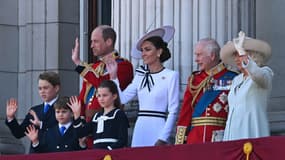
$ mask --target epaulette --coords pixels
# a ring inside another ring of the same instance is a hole
[[[187,81],[189,81],[195,77],[193,76],[195,76],[201,73],[201,71],[197,70],[199,71],[193,71],[190,76],[189,76]]]
[[[193,71],[191,75],[197,75],[201,73],[201,71]]]

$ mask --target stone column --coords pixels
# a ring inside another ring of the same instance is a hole
[[[118,33],[119,37],[116,48],[127,58],[130,58],[135,68],[143,62],[141,60],[133,59],[130,56],[131,48],[144,33],[155,28],[165,25],[173,25],[176,30],[174,38],[169,44],[169,47],[172,53],[172,58],[164,64],[167,67],[179,71],[181,79],[180,83],[182,87],[181,92],[183,92],[188,78],[192,71],[198,69],[193,59],[193,47],[200,38],[211,37],[217,40],[221,46],[236,36],[240,30],[244,31],[250,36],[255,36],[255,0],[183,0],[179,1],[171,0],[132,0],[134,1],[126,0],[119,1],[113,0],[112,21],[112,25]]]
[[[131,49],[142,35],[152,29],[166,25],[170,25],[174,26],[176,30],[174,38],[168,45],[172,54],[172,58],[165,63],[164,66],[178,71],[180,75],[180,95],[183,95],[187,82],[188,77],[192,71],[197,70],[197,65],[193,59],[193,47],[200,38],[211,37],[215,39],[222,45],[236,36],[240,29],[251,35],[255,33],[252,21],[255,21],[254,8],[248,6],[254,6],[254,0],[179,0],[181,1],[173,0],[120,0],[122,1],[112,0],[112,24],[118,35],[118,42],[116,46],[122,56],[131,60],[135,69],[142,63],[142,60],[136,59],[131,57]],[[133,107],[138,104],[134,101],[130,105],[126,107],[127,112],[130,112],[129,118],[135,118]],[[241,18],[241,16],[246,17],[251,17],[249,18]]]
[[[0,16],[1,14],[0,20],[1,24],[0,25],[0,52],[1,56],[0,61],[0,89],[1,87],[0,94],[1,109],[0,112],[0,154],[17,154],[26,152],[24,146],[21,141],[14,138],[10,133],[5,125],[6,111],[6,100],[10,97],[18,97],[18,82],[19,76],[18,78],[19,66],[19,50],[20,38],[21,36],[19,30],[19,15],[20,11],[18,8],[20,4],[16,0],[12,1],[8,0],[4,0],[0,2]]]
[[[32,105],[42,103],[38,93],[38,75],[45,71],[55,71],[59,73],[61,78],[61,90],[60,94],[64,96],[78,95],[79,84],[79,76],[74,72],[73,68],[75,67],[71,60],[71,50],[74,43],[75,37],[79,35],[79,0],[25,0],[4,0],[0,2],[1,10],[0,8],[1,15],[5,15],[1,21],[0,29],[1,51],[0,67],[1,87],[0,100],[3,108],[5,108],[6,100],[11,97],[17,98],[19,102],[19,108],[17,114],[18,121],[21,122]],[[3,154],[11,154],[28,153],[30,143],[25,137],[21,140],[17,140],[11,136],[10,132],[5,125],[3,127],[6,113],[5,109],[0,111],[1,119],[0,132],[0,152]]]

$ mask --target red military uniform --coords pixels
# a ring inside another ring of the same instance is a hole
[[[187,87],[185,91],[184,98],[177,124],[177,130],[175,144],[183,144],[186,140],[188,145],[189,144],[207,142],[211,142],[215,138],[216,131],[224,130],[226,122],[228,111],[228,106],[227,95],[229,91],[229,88],[232,78],[237,74],[226,69],[222,63],[220,63],[209,71],[194,72],[189,78]],[[206,97],[205,92],[207,92],[207,97]]]
[[[76,71],[84,78],[82,88],[81,90],[78,98],[81,102],[83,107],[81,109],[81,115],[85,118],[87,122],[92,121],[91,120],[95,113],[101,110],[101,106],[100,106],[96,97],[96,91],[98,87],[103,80],[105,80],[109,79],[109,75],[106,70],[105,64],[101,61],[96,61],[98,62],[90,64],[84,63],[81,64],[76,67]],[[120,83],[120,87],[122,90],[126,88],[133,78],[133,68],[131,63],[127,60],[120,57],[119,57],[117,53],[112,53],[115,58],[117,63],[118,63],[118,78]],[[89,146],[93,146],[93,142],[89,140],[88,145]]]

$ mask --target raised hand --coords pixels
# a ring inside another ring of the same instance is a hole
[[[105,62],[107,71],[108,71],[110,78],[111,79],[116,79],[117,77],[118,64],[117,63],[115,60],[116,59],[110,58],[109,57],[108,61]]]
[[[73,64],[79,65],[81,61],[80,62],[79,53],[79,43],[78,36],[75,40],[75,45],[73,49],[72,50],[72,57],[71,57],[73,62],[75,63]]]
[[[30,126],[26,127],[26,130],[25,135],[31,140],[33,144],[37,144],[39,142],[38,137],[38,130],[32,125],[28,125]]]
[[[66,104],[72,109],[74,115],[74,119],[78,119],[80,117],[81,107],[81,103],[76,96],[71,96],[69,99],[69,103]]]
[[[15,117],[16,112],[18,108],[18,104],[16,99],[12,98],[11,98],[7,101],[6,106],[6,112],[7,120],[10,121],[14,119]]]
[[[234,38],[233,41],[235,47],[239,54],[240,55],[245,55],[246,53],[243,47],[244,42],[245,38],[245,33],[242,31],[239,32],[239,36],[238,38]]]
[[[33,117],[33,119],[30,119],[30,122],[36,126],[40,127],[41,123],[41,122],[38,117],[36,113],[37,112],[35,112],[32,110],[29,111],[29,112]]]

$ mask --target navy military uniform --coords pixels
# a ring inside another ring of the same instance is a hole
[[[54,126],[46,131],[43,131],[39,132],[39,143],[37,146],[33,146],[33,149],[38,153],[57,152],[59,152],[80,150],[86,149],[79,146],[79,139],[77,135],[75,130],[72,125],[67,129],[63,135],[61,135],[58,124]]]

